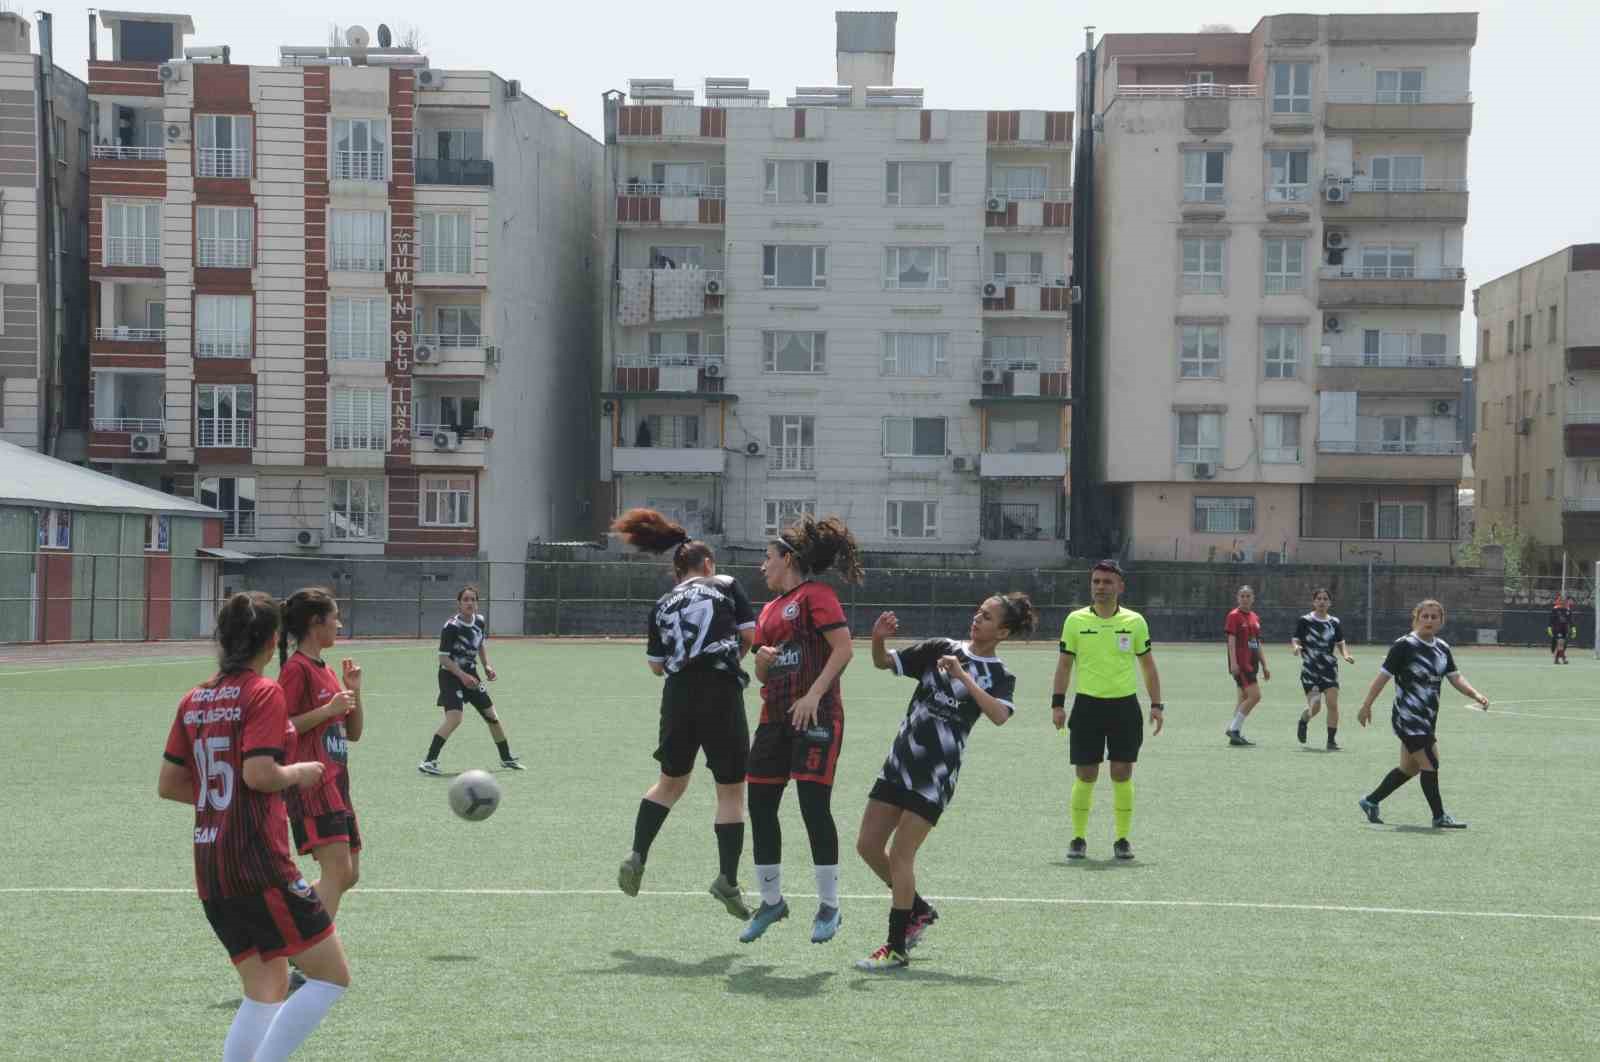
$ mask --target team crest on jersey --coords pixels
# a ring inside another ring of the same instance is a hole
[[[799,602],[791,602],[782,610],[782,615],[785,620],[792,621],[798,618],[800,611]]]
[[[309,898],[312,894],[312,888],[304,878],[300,878],[289,886],[290,890],[296,895],[302,898]]]

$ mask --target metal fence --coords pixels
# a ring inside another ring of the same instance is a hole
[[[634,559],[490,561],[271,555],[237,563],[157,554],[84,554],[49,551],[0,553],[0,642],[138,640],[208,637],[218,600],[237,590],[262,590],[281,598],[303,586],[326,586],[338,597],[347,636],[431,637],[452,614],[458,589],[474,584],[495,634],[574,637],[639,637],[651,603],[673,583],[666,564]],[[1158,642],[1220,642],[1223,618],[1242,583],[1253,586],[1267,639],[1286,643],[1315,588],[1328,588],[1351,642],[1387,642],[1408,630],[1412,605],[1429,596],[1443,601],[1449,612],[1444,636],[1457,643],[1543,644],[1559,579],[1509,580],[1499,571],[1383,567],[1142,564],[1130,571],[1125,603],[1144,613]],[[995,592],[1022,590],[1030,593],[1043,618],[1036,639],[1052,642],[1066,613],[1087,603],[1088,568],[983,570],[958,566],[961,558],[949,558],[950,567],[869,567],[863,586],[837,585],[852,630],[863,637],[880,611],[895,610],[907,636],[961,633],[978,601]],[[1595,641],[1593,587],[1575,578],[1567,584],[1583,645]],[[756,563],[729,563],[718,570],[738,577],[758,605],[771,598]]]

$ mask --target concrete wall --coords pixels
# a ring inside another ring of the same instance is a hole
[[[1132,554],[1134,559],[1192,561],[1224,560],[1235,551],[1278,551],[1293,546],[1299,538],[1299,486],[1288,485],[1173,482],[1136,484],[1131,493],[1130,521],[1136,530]],[[1204,533],[1195,531],[1194,506],[1196,497],[1249,497],[1255,500],[1255,531],[1247,533]]]

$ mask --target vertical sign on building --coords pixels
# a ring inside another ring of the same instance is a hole
[[[393,69],[390,82],[390,106],[392,161],[390,184],[390,273],[388,285],[391,309],[391,350],[388,373],[391,401],[389,454],[402,458],[411,452],[415,429],[412,420],[412,376],[414,348],[415,193],[414,172],[414,73],[406,69]]]

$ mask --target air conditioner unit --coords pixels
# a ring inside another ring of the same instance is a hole
[[[1004,288],[1000,283],[993,281],[983,282],[982,289],[982,294],[985,299],[1004,298]]]
[[[755,457],[762,456],[765,452],[766,446],[758,440],[751,440],[745,444],[744,451],[748,456]]]
[[[721,279],[717,278],[710,278],[705,281],[704,292],[706,295],[717,296],[723,294],[723,283]]]
[[[959,472],[964,471],[968,468],[969,462],[968,458],[964,456],[955,456],[952,461],[952,466],[953,470]]]
[[[505,82],[504,93],[504,98],[509,101],[518,99],[521,93],[520,80],[514,79],[510,79]]]
[[[1325,247],[1332,250],[1339,250],[1347,247],[1347,233],[1343,230],[1329,229],[1324,232]]]
[[[999,367],[987,366],[981,369],[980,377],[981,383],[985,385],[997,385],[1003,383],[1003,372]]]
[[[137,455],[149,455],[159,453],[161,446],[162,436],[158,433],[137,433],[130,437],[130,452]]]
[[[1281,565],[1285,563],[1285,554],[1281,551],[1264,551],[1263,556],[1263,562],[1267,565]]]
[[[1334,315],[1325,315],[1323,323],[1323,331],[1329,333],[1339,333],[1342,329],[1342,325],[1340,319]]]
[[[178,123],[171,123],[166,126],[166,136],[169,141],[177,142],[182,139],[184,132],[184,126]]]
[[[322,543],[322,532],[315,530],[303,529],[296,532],[295,537],[295,545],[302,549],[318,549]]]
[[[162,63],[158,68],[158,73],[159,79],[163,82],[175,82],[180,80],[180,72],[177,64],[171,63]]]
[[[496,345],[488,345],[484,347],[485,361],[487,365],[496,366],[500,364],[502,359],[502,348]]]
[[[1008,207],[1008,198],[1001,196],[987,196],[985,207],[988,212],[996,213],[1005,212]]]
[[[1516,432],[1520,435],[1530,435],[1533,421],[1532,417],[1522,417],[1517,421]]]
[[[602,414],[609,415],[615,412],[616,408],[616,404],[612,399],[607,399],[602,402]]]
[[[1343,265],[1346,252],[1344,249],[1327,250],[1326,259],[1328,265],[1337,267]]]
[[[433,447],[437,450],[451,450],[456,448],[457,436],[451,431],[441,428],[433,432],[432,441]]]
[[[415,360],[419,363],[428,363],[434,360],[435,354],[435,350],[431,346],[425,345],[418,345],[415,351]]]
[[[1193,474],[1195,479],[1211,479],[1215,478],[1216,468],[1214,464],[1206,462],[1198,462],[1193,465]]]
[[[1448,400],[1439,400],[1434,403],[1434,414],[1437,416],[1448,416],[1454,414],[1454,404]]]
[[[702,371],[704,376],[709,379],[717,379],[722,377],[723,373],[723,364],[719,361],[708,361],[703,367]]]
[[[416,72],[416,84],[419,89],[434,89],[441,88],[444,83],[444,73],[438,70],[430,69],[421,69]]]
[[[1348,190],[1341,184],[1328,184],[1324,190],[1325,199],[1328,203],[1335,204],[1341,204],[1347,202]]]

